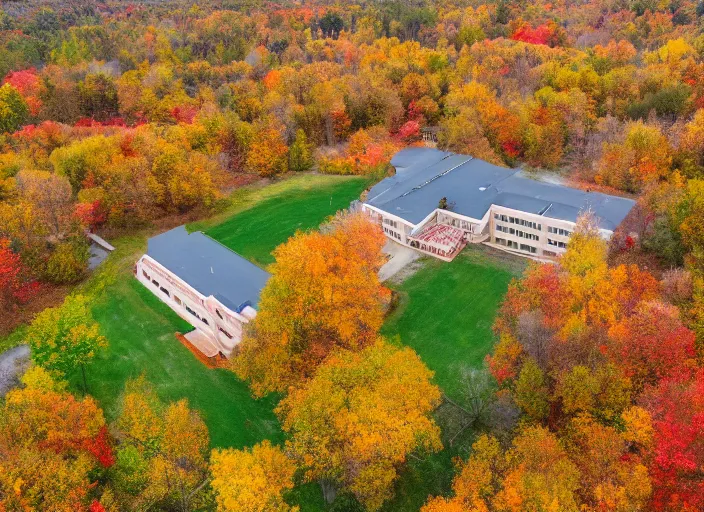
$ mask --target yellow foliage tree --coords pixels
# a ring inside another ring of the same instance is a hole
[[[299,388],[292,390],[276,409],[284,430],[292,435],[286,446],[295,456],[303,470],[307,481],[320,481],[327,500],[333,499],[337,488],[350,492],[369,510],[376,511],[391,497],[399,469],[413,451],[437,451],[442,447],[437,426],[431,416],[441,397],[439,388],[430,382],[432,373],[409,347],[400,349],[380,341],[360,352],[340,351],[332,355],[311,379]]]
[[[287,457],[279,447],[272,446],[269,441],[241,450],[230,449],[213,451],[211,457],[212,486],[215,491],[219,512],[296,512],[298,507],[290,507],[283,499],[283,494],[293,487],[293,477],[296,470],[295,464]]]

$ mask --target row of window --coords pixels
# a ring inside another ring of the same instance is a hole
[[[402,239],[401,238],[400,234],[396,232],[385,227],[383,229],[385,233],[394,238],[395,238],[400,241]]]
[[[520,218],[518,218],[501,214],[495,213],[494,218],[501,221],[527,227],[533,229],[540,230],[542,229],[542,225],[538,223]]]
[[[553,240],[549,238],[547,240],[548,245],[549,245],[561,248],[565,248],[567,247],[567,243],[560,241]]]
[[[398,229],[398,222],[390,219],[384,218],[383,223]]]
[[[572,231],[566,230],[566,229],[549,226],[548,227],[548,232],[550,233],[568,237],[572,235]]]
[[[514,241],[501,238],[496,238],[496,243],[514,249],[519,250],[533,254],[537,254],[537,248],[530,245],[524,244]]]
[[[525,232],[520,230],[497,224],[495,227],[497,231],[498,231],[524,238],[531,240],[538,241],[540,236],[534,234]]]

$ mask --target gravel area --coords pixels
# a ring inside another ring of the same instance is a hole
[[[26,369],[29,363],[30,350],[28,345],[21,345],[10,349],[0,354],[0,397],[4,396],[7,392],[19,383],[19,379]]]

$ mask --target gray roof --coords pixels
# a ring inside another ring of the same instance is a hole
[[[449,203],[454,203],[453,212],[475,219],[482,219],[492,204],[540,215],[550,218],[575,222],[580,213],[589,210],[594,213],[601,228],[613,230],[620,224],[635,204],[634,200],[595,192],[591,192],[539,181],[526,177],[520,170],[503,168],[475,158],[429,148],[415,147],[402,150],[394,156],[391,162],[396,168],[396,174],[381,181],[369,191],[367,203],[415,224],[420,222],[437,207],[441,198],[446,197]]]
[[[269,279],[270,274],[218,242],[200,232],[188,233],[183,225],[149,239],[147,254],[206,297],[212,295],[225,306],[234,311],[240,312],[247,305],[255,307],[259,299],[260,292]]]

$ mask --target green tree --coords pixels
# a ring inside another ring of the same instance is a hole
[[[5,84],[0,89],[0,133],[13,132],[20,128],[27,120],[29,113],[29,107],[18,91],[9,84]]]
[[[28,330],[26,338],[30,345],[33,360],[41,366],[64,376],[80,367],[82,375],[84,389],[87,390],[85,367],[94,357],[97,351],[107,347],[107,341],[99,332],[99,325],[92,320],[89,308],[88,298],[81,295],[73,295],[66,298],[61,306],[46,309],[35,318]]]
[[[313,164],[312,150],[311,146],[308,142],[306,134],[302,129],[298,129],[293,142],[289,149],[289,170],[300,172],[309,170]]]

